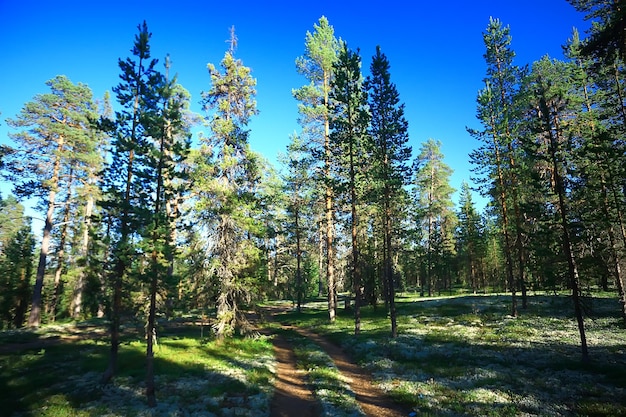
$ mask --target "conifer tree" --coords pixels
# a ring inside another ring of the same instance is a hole
[[[285,232],[288,238],[295,240],[296,276],[295,286],[297,306],[297,311],[301,310],[306,288],[304,269],[307,232],[307,226],[311,226],[310,222],[312,211],[310,206],[313,198],[310,179],[312,163],[309,150],[300,137],[294,134],[288,146],[285,160],[288,170],[284,178],[284,190],[287,200],[287,217],[290,223]]]
[[[580,335],[582,358],[586,362],[589,358],[583,317],[578,268],[574,251],[572,209],[571,199],[572,179],[569,168],[577,163],[574,157],[577,146],[574,142],[577,119],[573,117],[580,110],[581,98],[570,90],[577,84],[571,78],[575,76],[574,65],[545,57],[533,65],[530,88],[531,93],[530,104],[535,144],[533,151],[535,160],[545,162],[548,175],[538,176],[544,178],[543,185],[553,196],[553,203],[558,211],[558,223],[560,227],[562,249],[567,263],[568,274],[575,314]]]
[[[144,123],[149,138],[146,165],[141,174],[144,180],[144,192],[151,196],[146,208],[148,223],[143,231],[145,252],[150,254],[150,266],[147,281],[149,285],[149,304],[146,330],[147,338],[147,357],[146,390],[148,405],[152,407],[156,406],[156,398],[154,372],[154,346],[156,342],[156,323],[157,293],[164,285],[173,260],[174,244],[171,238],[172,229],[170,222],[175,220],[167,209],[167,204],[176,190],[173,187],[175,177],[185,177],[178,166],[186,157],[189,146],[189,133],[183,119],[183,109],[188,106],[188,95],[177,83],[176,77],[169,79],[170,74],[156,78],[156,107],[148,113],[149,117]],[[166,70],[169,74],[170,57],[166,57]]]
[[[0,296],[0,328],[19,328],[23,326],[28,307],[28,303],[31,295],[34,245],[35,245],[34,237],[31,231],[31,218],[24,216],[24,208],[12,194],[3,199],[0,195],[0,287],[4,288]]]
[[[57,207],[57,197],[60,193],[69,192],[67,188],[69,173],[85,170],[84,160],[93,149],[92,121],[96,119],[91,90],[84,84],[73,84],[66,76],[57,76],[46,83],[50,89],[50,93],[37,95],[33,101],[25,104],[17,118],[7,120],[10,127],[23,130],[9,135],[18,146],[9,149],[4,161],[10,179],[13,183],[17,197],[38,197],[45,201],[46,212],[43,233],[31,308],[28,322],[29,326],[36,327],[40,325],[42,309],[42,291]]]
[[[509,26],[503,27],[499,20],[491,18],[486,31],[483,35],[486,51],[484,56],[487,66],[487,75],[484,89],[480,91],[477,100],[478,104],[477,117],[483,125],[483,130],[468,129],[470,134],[483,142],[482,146],[470,155],[471,161],[476,166],[476,170],[485,176],[486,193],[490,193],[499,210],[505,255],[508,284],[512,296],[511,313],[514,317],[518,314],[516,289],[521,286],[524,306],[526,301],[526,289],[524,281],[525,261],[523,244],[522,215],[520,205],[520,194],[518,173],[519,169],[519,149],[515,121],[518,120],[515,100],[520,86],[523,71],[512,63],[516,53],[510,48],[511,39]],[[514,277],[515,253],[517,257],[518,277]]]
[[[623,215],[624,200],[619,179],[624,177],[624,143],[620,139],[624,133],[623,102],[625,82],[619,59],[601,65],[583,54],[584,42],[580,40],[578,33],[575,29],[566,46],[566,54],[575,66],[572,88],[581,99],[581,109],[578,115],[575,134],[580,137],[580,147],[576,153],[577,161],[576,170],[579,177],[579,186],[574,189],[575,194],[573,198],[581,208],[578,211],[582,220],[587,226],[583,232],[588,235],[587,242],[597,242],[598,246],[593,252],[599,254],[599,259],[606,259],[604,268],[613,276],[619,295],[622,316],[626,321],[626,281],[620,260],[623,256],[623,250],[626,245],[626,236]],[[605,274],[601,285],[608,291],[608,274]]]
[[[449,183],[449,178],[453,170],[443,161],[443,155],[440,150],[441,143],[430,138],[427,142],[423,143],[419,153],[414,162],[415,192],[422,217],[423,227],[426,231],[425,239],[426,251],[426,279],[425,286],[429,296],[432,296],[433,275],[437,258],[445,257],[444,249],[450,254],[451,234],[455,225],[451,220],[453,213],[451,196],[454,190]],[[442,252],[437,253],[438,239],[442,243],[447,240],[446,245],[440,247]],[[424,289],[422,285],[422,293]]]
[[[368,101],[371,117],[369,133],[373,142],[373,152],[372,159],[373,171],[372,175],[380,207],[383,241],[382,255],[383,265],[382,277],[391,320],[391,337],[397,337],[397,329],[393,259],[394,253],[393,236],[398,224],[398,214],[402,212],[400,205],[404,191],[404,187],[410,179],[411,171],[407,163],[411,155],[411,149],[408,145],[408,123],[404,116],[404,104],[400,103],[399,94],[394,83],[391,83],[390,64],[378,45],[370,67],[370,74],[364,83],[368,93]]]
[[[90,159],[86,161],[86,171],[77,190],[78,201],[84,202],[79,215],[83,219],[77,231],[79,244],[77,266],[79,270],[75,285],[72,291],[72,296],[70,304],[70,316],[77,320],[83,313],[83,300],[88,272],[88,265],[91,255],[90,247],[91,243],[91,236],[96,233],[97,224],[91,220],[96,210],[96,204],[101,198],[101,175],[105,160],[110,138],[105,132],[97,128],[93,130],[95,148]],[[100,117],[110,121],[113,115],[110,103],[110,93],[106,91],[99,111]]]
[[[460,259],[461,267],[461,271],[464,271],[466,276],[469,276],[469,283],[474,294],[480,286],[479,281],[479,275],[481,275],[480,267],[484,252],[485,246],[483,239],[482,220],[473,203],[471,190],[468,183],[463,181],[461,187],[459,199],[459,210],[458,217],[459,221],[457,233],[457,252]]]
[[[104,185],[105,196],[101,204],[111,226],[112,250],[113,265],[110,269],[112,297],[110,316],[111,330],[111,343],[109,365],[102,378],[104,383],[108,382],[116,372],[119,343],[120,316],[124,282],[133,263],[136,259],[133,236],[142,232],[144,225],[149,223],[146,213],[151,196],[141,175],[146,166],[150,166],[150,120],[156,112],[157,89],[163,77],[155,68],[157,60],[151,58],[149,41],[151,36],[145,21],[138,28],[132,52],[134,57],[118,61],[121,72],[121,82],[113,90],[122,109],[115,114],[115,121],[102,120],[103,129],[112,133],[111,161],[105,170]]]
[[[587,43],[583,46],[582,53],[587,56],[594,58],[598,58],[611,64],[617,55],[623,62],[626,61],[626,3],[622,0],[568,0],[568,2],[580,12],[586,13],[585,19],[594,21],[590,31],[590,36]]]
[[[250,149],[248,141],[249,131],[247,127],[251,117],[257,114],[255,95],[256,80],[251,76],[251,70],[235,57],[236,38],[232,27],[230,48],[225,54],[219,68],[212,64],[208,64],[211,81],[211,89],[203,94],[203,104],[210,113],[209,126],[212,134],[203,140],[194,173],[196,193],[200,194],[196,208],[204,223],[214,234],[211,251],[214,257],[213,271],[218,284],[217,307],[217,316],[214,328],[218,339],[222,339],[236,332],[247,333],[252,330],[241,309],[242,304],[251,300],[260,256],[259,248],[250,237],[259,234],[261,225],[255,212],[257,205],[256,189],[259,178],[258,158]]]
[[[334,161],[330,139],[330,127],[329,112],[331,84],[334,76],[333,71],[333,65],[336,61],[339,48],[339,42],[334,35],[334,29],[329,23],[327,18],[322,16],[314,27],[314,33],[307,32],[305,43],[305,54],[296,60],[296,69],[309,80],[309,84],[293,91],[293,95],[299,102],[298,109],[301,116],[300,123],[303,127],[305,137],[316,145],[312,149],[314,158],[322,161],[320,184],[323,190],[325,255],[326,263],[326,274],[328,290],[328,299],[329,321],[334,322],[336,313],[336,289],[334,241],[335,233],[335,207],[333,191],[333,167]]]
[[[352,281],[355,298],[355,334],[360,334],[360,305],[363,295],[361,269],[361,263],[358,240],[358,231],[360,227],[357,207],[363,204],[365,167],[361,162],[368,157],[371,147],[368,143],[367,127],[369,122],[369,116],[366,110],[367,102],[367,94],[363,87],[363,78],[361,72],[361,59],[358,51],[348,49],[347,42],[343,44],[333,68],[334,75],[330,97],[331,101],[330,125],[331,131],[330,139],[332,144],[343,157],[339,162],[340,180],[339,188],[347,188],[347,196],[350,206],[350,227],[352,256],[351,261]]]

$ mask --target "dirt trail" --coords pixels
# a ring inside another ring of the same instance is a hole
[[[331,357],[337,368],[347,379],[351,389],[355,393],[355,397],[365,414],[370,417],[400,417],[409,415],[409,412],[400,406],[374,385],[371,375],[353,362],[349,355],[336,345],[316,333],[283,323],[283,328],[296,331],[301,335],[310,339],[317,344]],[[300,417],[317,415],[304,413],[315,411],[300,405],[302,400],[301,383],[301,378],[298,384],[282,385],[282,381],[287,381],[291,374],[289,369],[295,369],[295,357],[292,350],[284,356],[283,360],[294,361],[290,363],[283,363],[285,374],[281,375],[281,359],[278,355],[281,349],[290,347],[284,344],[284,339],[276,335],[275,340],[275,349],[279,363],[277,373],[278,377],[276,392],[285,410],[295,410],[291,412],[272,407],[271,417],[295,416]],[[270,313],[276,321],[280,321],[280,314],[285,311],[273,308]],[[309,390],[304,387],[307,392],[311,395]]]
[[[274,346],[274,350],[277,362],[277,376],[274,396],[271,405],[271,417],[289,417],[293,416],[304,417],[314,417],[319,414],[317,403],[305,382],[303,372],[296,368],[296,361],[292,346],[282,335],[278,334],[273,338]]]

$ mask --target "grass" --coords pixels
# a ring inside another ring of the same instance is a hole
[[[331,358],[314,343],[293,331],[288,331],[287,336],[293,345],[298,367],[305,371],[307,382],[316,398],[321,405],[322,412],[324,417],[351,417],[364,416],[363,412],[356,401],[354,393],[351,391],[348,383],[335,366]]]
[[[405,295],[397,301],[399,334],[394,340],[389,337],[389,320],[383,307],[363,309],[361,335],[354,337],[352,312],[340,310],[336,322],[329,325],[324,303],[308,303],[302,313],[288,313],[283,320],[318,331],[338,343],[372,373],[381,388],[413,410],[416,416],[626,416],[626,332],[615,297],[596,296],[585,300],[590,307],[586,325],[591,360],[588,364],[581,361],[579,336],[570,301],[566,296],[529,296],[529,307],[516,318],[509,316],[510,298],[506,296],[464,296],[429,298]],[[275,377],[275,364],[270,338],[264,337],[253,339],[237,338],[219,343],[201,336],[199,327],[178,325],[175,329],[163,329],[155,352],[158,407],[146,408],[144,392],[145,345],[137,329],[129,328],[120,348],[119,371],[113,383],[103,387],[99,382],[102,371],[106,368],[109,350],[102,322],[94,321],[79,325],[69,323],[43,327],[37,331],[0,332],[0,349],[12,343],[33,343],[47,339],[58,343],[0,355],[0,414],[14,417],[179,416],[267,416]],[[317,345],[294,332],[289,333],[298,361],[326,416],[358,416],[362,413],[348,385],[327,356]],[[67,335],[84,337],[68,341]]]
[[[312,305],[300,315],[293,314],[290,320],[320,332],[339,343],[373,373],[380,387],[399,401],[412,408],[418,416],[626,416],[626,331],[619,315],[619,307],[614,296],[587,298],[590,316],[586,321],[587,339],[592,359],[590,363],[582,363],[578,329],[572,314],[571,300],[564,296],[530,296],[528,310],[520,310],[519,317],[510,317],[510,298],[506,296],[466,296],[422,298],[415,296],[400,297],[397,302],[399,335],[395,340],[389,337],[389,320],[382,306],[375,310],[370,307],[362,309],[362,333],[357,337],[353,336],[353,319],[351,311],[340,311],[335,324],[328,324],[321,306]]]
[[[265,337],[253,338],[236,338],[220,343],[202,338],[196,328],[192,333],[168,337],[165,330],[155,350],[155,365],[158,406],[152,410],[145,405],[145,342],[133,338],[127,339],[119,348],[119,371],[112,384],[100,385],[100,377],[107,364],[109,347],[105,341],[97,339],[74,341],[38,349],[0,355],[0,409],[3,415],[19,417],[39,416],[43,417],[148,416],[226,416],[230,415],[259,416],[269,415],[269,403],[272,395],[275,366],[271,341]]]

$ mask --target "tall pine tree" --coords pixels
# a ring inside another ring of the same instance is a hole
[[[330,136],[332,144],[342,156],[339,166],[341,182],[340,187],[346,189],[347,199],[350,206],[351,260],[352,283],[355,296],[355,334],[360,334],[360,305],[363,295],[361,269],[361,263],[358,240],[359,220],[357,209],[363,202],[365,182],[365,168],[362,162],[368,157],[371,147],[368,143],[367,127],[369,122],[369,116],[366,109],[367,103],[367,94],[363,87],[363,78],[361,72],[361,61],[358,50],[356,52],[349,49],[344,41],[333,69],[335,76],[332,83],[332,88],[330,96],[332,102],[331,109],[330,124],[331,132]]]
[[[139,27],[132,50],[133,57],[118,61],[121,72],[119,85],[113,89],[121,109],[117,112],[113,123],[106,119],[102,120],[103,129],[109,130],[113,137],[110,162],[106,168],[103,180],[105,195],[101,204],[110,225],[112,244],[112,264],[109,273],[112,298],[110,315],[111,331],[111,342],[109,364],[103,375],[103,382],[108,382],[117,370],[117,361],[120,338],[120,319],[124,282],[128,280],[129,271],[137,259],[137,249],[133,240],[136,235],[142,233],[145,225],[150,224],[149,209],[152,196],[143,173],[151,164],[151,135],[153,131],[152,120],[156,113],[158,88],[162,81],[162,76],[155,68],[158,61],[151,58],[150,43],[151,34],[145,21]]]
[[[373,171],[372,178],[376,190],[381,218],[383,239],[382,258],[383,269],[382,277],[390,315],[392,337],[397,337],[397,320],[396,316],[393,256],[395,251],[393,237],[398,225],[398,216],[403,210],[399,207],[404,191],[404,187],[410,179],[411,171],[407,163],[411,156],[411,149],[408,145],[408,123],[404,116],[404,104],[400,103],[399,93],[391,78],[389,61],[378,45],[370,67],[370,74],[367,78],[365,84],[368,94],[368,102],[371,114],[369,133],[373,142],[373,152],[372,159]]]
[[[257,113],[255,97],[256,80],[251,76],[251,69],[234,56],[237,41],[232,27],[230,48],[225,54],[219,68],[212,64],[208,65],[211,81],[211,89],[203,94],[203,104],[210,113],[209,125],[211,132],[209,138],[204,138],[195,169],[196,191],[200,196],[196,209],[202,217],[205,224],[214,234],[211,251],[214,257],[213,270],[218,285],[216,322],[214,328],[218,339],[222,339],[236,332],[246,333],[252,330],[241,308],[243,304],[251,300],[260,258],[260,251],[252,237],[259,234],[262,226],[256,214],[258,203],[256,189],[259,179],[258,158],[251,150],[248,142],[249,132],[247,128],[251,118]]]
[[[335,211],[333,175],[334,157],[330,141],[330,125],[329,112],[331,84],[334,76],[333,71],[333,65],[336,61],[339,48],[339,42],[334,35],[334,29],[329,23],[327,18],[322,16],[314,27],[314,33],[307,32],[305,43],[305,54],[296,60],[296,67],[299,73],[309,80],[309,84],[293,91],[293,95],[299,102],[300,123],[303,127],[303,135],[315,145],[311,147],[315,160],[321,160],[322,173],[319,178],[320,185],[323,190],[325,259],[326,275],[328,290],[328,301],[329,321],[334,322],[336,313],[336,285],[334,240],[335,236]]]
[[[28,325],[36,328],[41,323],[42,303],[42,291],[58,203],[57,196],[64,192],[69,193],[68,182],[72,172],[85,171],[84,161],[95,149],[92,132],[92,123],[95,119],[95,109],[91,90],[84,84],[73,84],[66,76],[57,76],[46,83],[50,89],[50,93],[37,95],[32,102],[25,104],[16,119],[8,119],[9,126],[21,130],[10,135],[17,146],[10,149],[4,160],[10,179],[14,184],[16,196],[25,197],[35,196],[45,201],[45,212],[43,233]]]

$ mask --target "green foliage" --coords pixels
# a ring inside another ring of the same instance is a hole
[[[391,82],[390,65],[386,57],[378,46],[370,67],[370,73],[364,84],[368,92],[368,101],[371,119],[368,131],[373,145],[371,178],[373,193],[381,218],[382,240],[382,278],[385,301],[389,306],[392,336],[396,334],[396,314],[394,305],[395,289],[395,279],[392,261],[395,251],[395,246],[392,237],[401,230],[400,215],[404,212],[405,194],[404,187],[411,178],[411,170],[407,163],[411,156],[411,148],[408,144],[408,123],[404,116],[404,104],[400,103],[399,94],[394,83]]]
[[[416,220],[424,232],[425,264],[426,276],[421,279],[421,291],[427,290],[429,296],[432,295],[433,287],[439,290],[451,288],[452,282],[452,268],[455,252],[454,232],[457,221],[451,197],[454,190],[449,183],[449,178],[453,171],[443,160],[443,155],[440,150],[441,143],[429,138],[427,142],[423,143],[419,154],[414,161],[414,186],[413,190],[415,201]]]
[[[0,328],[19,328],[23,326],[28,306],[32,293],[32,287],[34,252],[35,241],[31,231],[30,218],[24,216],[24,207],[11,195],[5,199],[0,198],[0,248],[0,287],[2,291],[0,295]]]
[[[221,71],[211,63],[208,67],[211,79],[211,89],[203,94],[203,103],[206,110],[211,112],[209,118],[210,136],[203,139],[200,150],[195,156],[193,172],[195,192],[199,197],[195,210],[205,227],[212,231],[214,242],[210,242],[211,272],[217,285],[217,323],[213,326],[219,338],[233,335],[237,331],[245,333],[250,330],[246,319],[241,310],[243,304],[249,303],[254,295],[258,295],[255,289],[261,258],[261,252],[255,240],[263,229],[258,210],[260,204],[258,192],[261,166],[260,159],[250,148],[248,141],[249,132],[247,128],[250,118],[257,113],[254,97],[256,81],[251,75],[251,70],[238,59],[234,58],[234,43],[220,63]]]

